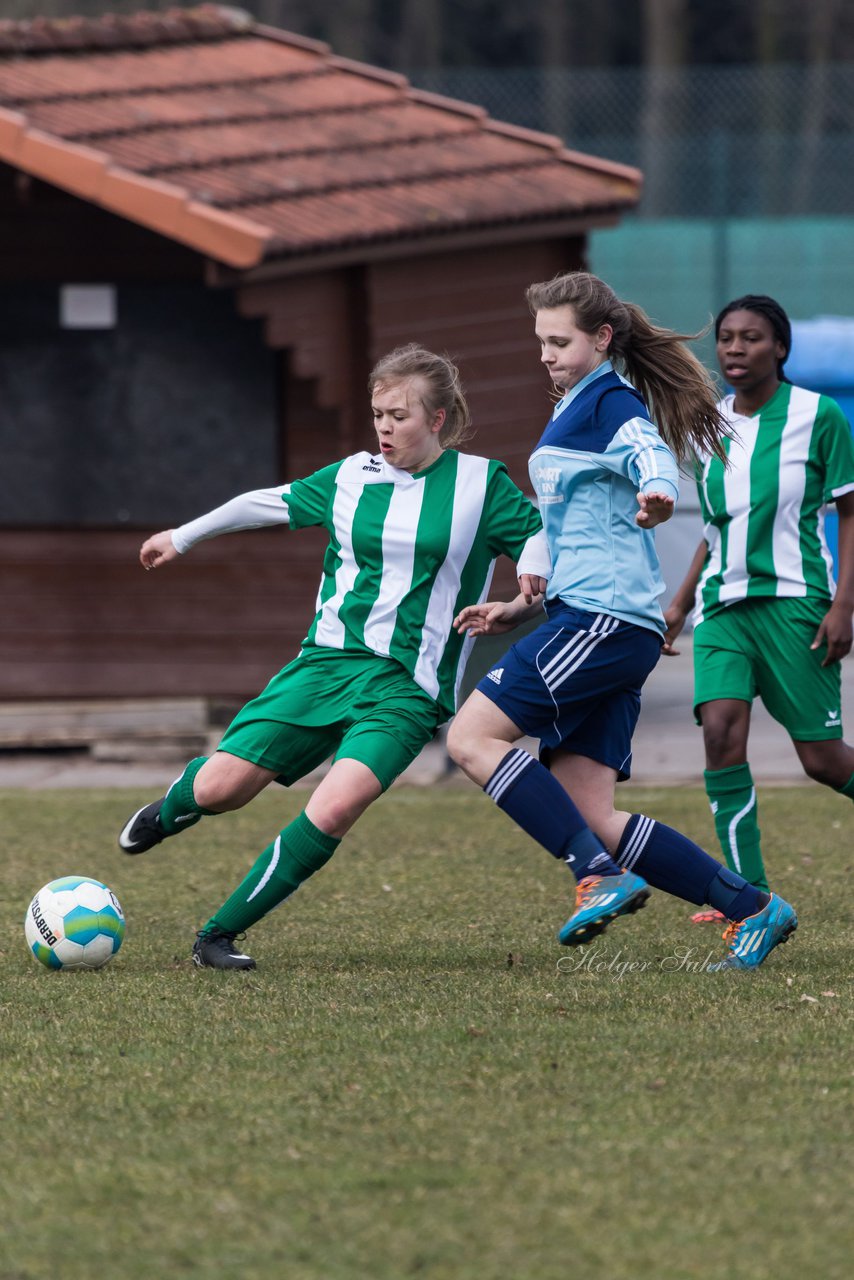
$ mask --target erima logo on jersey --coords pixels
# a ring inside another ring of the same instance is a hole
[[[501,683],[504,668],[497,668],[487,673],[487,678],[494,682],[497,685]]]
[[[379,459],[371,458],[369,464],[364,464],[361,470],[377,473],[381,472],[382,468],[379,464]]]
[[[827,718],[825,722],[825,727],[835,727],[841,724],[840,712],[837,710],[827,709]]]

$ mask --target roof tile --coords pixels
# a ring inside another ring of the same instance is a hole
[[[253,85],[259,78],[315,73],[320,62],[318,56],[302,49],[293,49],[277,41],[248,37],[244,39],[212,43],[84,55],[78,53],[46,58],[0,58],[0,100],[22,105],[67,98],[79,98],[129,92],[172,91],[201,86],[239,84]]]
[[[215,128],[224,121],[264,121],[274,125],[276,121],[303,114],[362,108],[399,100],[400,92],[390,86],[352,76],[319,73],[298,79],[259,79],[248,86],[220,85],[160,92],[130,92],[92,98],[55,100],[27,106],[28,117],[39,128],[60,130],[65,137],[104,137],[142,132],[152,136],[158,130],[199,127]]]
[[[264,27],[242,12],[207,4],[195,9],[65,21],[0,22],[0,159],[232,265],[245,267],[270,256],[291,256],[462,231],[484,231],[513,223],[565,220],[631,207],[639,197],[640,176],[635,170],[564,150],[561,140],[491,121],[481,108],[410,89],[403,77],[333,56],[326,46]]]
[[[369,188],[347,188],[242,207],[241,211],[254,222],[262,219],[275,235],[271,250],[290,253],[303,249],[317,249],[385,238],[487,226],[494,221],[495,200],[501,200],[503,222],[543,220],[612,208],[613,199],[601,203],[601,187],[590,179],[568,199],[565,181],[555,166],[548,163],[527,168],[522,175],[512,172],[491,172],[489,184],[479,174],[468,173]]]
[[[106,15],[98,19],[73,16],[61,19],[39,18],[28,21],[0,20],[0,53],[34,54],[59,49],[80,51],[108,47],[117,49],[221,38],[252,26],[252,17],[240,10],[206,3],[190,10],[174,9],[161,13],[145,12],[128,15]]]
[[[437,156],[435,139],[409,140],[355,151],[323,150],[292,156],[276,156],[196,169],[172,170],[170,180],[195,190],[207,201],[225,207],[259,201],[341,189],[372,188],[388,184],[476,172],[482,177],[491,170],[503,167],[524,166],[530,163],[529,148],[512,140],[478,134],[478,151],[475,164],[472,155],[472,130],[467,130],[456,136],[450,135],[442,140],[441,156]]]

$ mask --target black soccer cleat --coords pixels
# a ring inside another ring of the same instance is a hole
[[[164,796],[138,810],[129,820],[119,835],[118,842],[121,849],[131,855],[143,853],[162,841],[166,837],[159,824],[159,813],[166,796]]]
[[[256,968],[256,962],[252,957],[236,950],[234,946],[235,934],[214,929],[209,931],[202,931],[198,933],[192,949],[192,960],[197,967],[206,967],[229,970],[252,970]]]

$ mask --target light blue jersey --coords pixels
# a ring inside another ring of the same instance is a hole
[[[638,492],[656,492],[678,498],[678,470],[674,456],[662,440],[638,391],[616,373],[608,360],[575,386],[558,404],[529,462],[530,478],[538,501],[554,567],[547,594],[581,609],[606,614],[664,634],[664,620],[658,600],[665,590],[655,546],[655,533],[636,524]]]

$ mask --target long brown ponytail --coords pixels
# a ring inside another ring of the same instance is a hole
[[[714,454],[726,461],[722,438],[732,433],[717,407],[717,393],[713,379],[700,361],[684,344],[702,335],[678,333],[655,325],[638,305],[622,302],[606,283],[588,272],[570,272],[528,287],[525,296],[532,313],[568,305],[573,307],[576,325],[585,333],[594,334],[606,323],[614,330],[608,354],[616,366],[641,393],[666,443],[681,462],[697,451]]]

